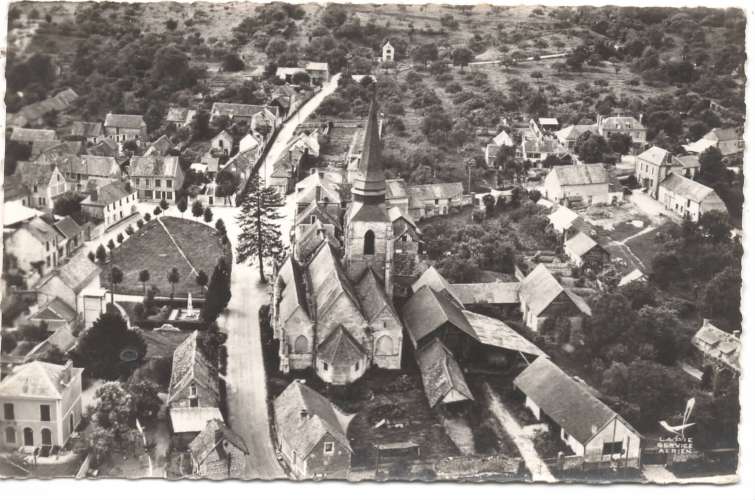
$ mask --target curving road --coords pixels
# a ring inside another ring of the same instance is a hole
[[[246,479],[273,479],[286,477],[277,459],[271,439],[266,378],[264,367],[258,316],[259,307],[270,300],[269,288],[259,283],[259,273],[256,265],[236,264],[233,268],[231,279],[232,297],[227,309],[218,320],[218,324],[227,334],[228,364],[226,377],[229,425],[244,438],[250,453],[247,462]],[[337,74],[283,126],[270,149],[261,169],[265,179],[269,177],[274,162],[280,155],[291,138],[298,124],[306,119],[317,108],[324,98],[335,90],[341,74]],[[217,208],[216,213],[225,221],[229,239],[235,249],[239,231],[235,218],[239,208],[231,207]],[[287,241],[290,213],[286,218],[281,220],[283,237]]]

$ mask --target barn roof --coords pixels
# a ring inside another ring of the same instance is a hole
[[[439,339],[435,339],[416,352],[416,358],[421,374],[425,393],[431,408],[448,398],[452,402],[463,400],[475,400],[466,382],[462,371],[451,353]]]
[[[415,345],[427,336],[446,323],[449,323],[472,338],[478,340],[474,328],[470,325],[461,308],[456,304],[445,294],[434,291],[430,286],[423,286],[411,296],[402,308],[402,320]]]

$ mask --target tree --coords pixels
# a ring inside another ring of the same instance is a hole
[[[108,249],[109,249],[112,251],[115,247],[115,242],[112,240],[114,239],[110,239],[107,244]]]
[[[153,214],[156,216],[160,215],[162,212],[161,208],[158,206],[153,210]]]
[[[111,304],[114,303],[114,297],[116,293],[116,289],[117,285],[123,281],[124,275],[123,271],[117,266],[112,266],[110,272],[110,281],[112,285]]]
[[[225,55],[223,59],[222,66],[223,71],[228,72],[237,72],[242,70],[245,68],[245,64],[243,60],[235,53],[232,52]]]
[[[177,208],[183,217],[184,212],[187,210],[188,206],[187,199],[186,197],[181,197],[176,204]]]
[[[624,155],[628,153],[632,145],[632,139],[629,135],[621,133],[615,133],[610,135],[608,140],[608,144],[613,152],[617,154]]]
[[[94,252],[90,251],[87,255],[90,261],[95,262],[96,256]]]
[[[158,412],[162,405],[162,402],[158,394],[159,387],[154,382],[147,380],[143,380],[135,382],[129,382],[124,389],[131,395],[134,408],[134,414],[141,422],[154,420],[157,416]]]
[[[209,280],[207,275],[204,271],[200,270],[197,274],[195,281],[196,281],[197,285],[204,288],[208,283]]]
[[[652,272],[652,280],[662,287],[664,287],[671,283],[680,279],[683,275],[683,270],[680,262],[677,256],[672,253],[660,253],[654,257],[651,264]]]
[[[169,19],[165,21],[165,26],[169,31],[173,31],[177,28],[178,24],[179,23],[175,20],[173,19]]]
[[[70,191],[65,193],[64,193],[55,199],[53,212],[62,217],[78,214],[81,210],[81,201],[84,199],[80,193]]]
[[[149,213],[145,213],[143,219],[145,220],[143,221],[149,222],[152,218],[151,214]]]
[[[726,171],[722,162],[723,157],[719,149],[715,147],[709,147],[699,155],[700,167],[700,171],[696,180],[710,186],[725,179]]]
[[[216,231],[221,235],[225,235],[227,231],[224,222],[221,218],[218,218],[215,225]]]
[[[731,227],[729,223],[729,217],[727,213],[717,210],[706,212],[701,215],[699,221],[703,234],[712,241],[716,243],[724,242],[730,238]]]
[[[412,50],[411,55],[413,61],[424,64],[422,66],[427,66],[428,61],[433,61],[438,58],[438,54],[437,45],[432,43],[423,44],[416,47]]]
[[[96,250],[96,254],[95,255],[97,260],[100,264],[104,264],[107,259],[107,252],[105,248],[101,243],[97,248]]]
[[[192,215],[195,217],[199,217],[203,215],[204,209],[202,203],[198,200],[196,200],[192,205]]]
[[[212,222],[213,217],[213,213],[210,207],[205,207],[203,215],[204,221],[208,223]]]
[[[146,297],[146,286],[147,284],[150,280],[150,274],[148,270],[144,269],[139,272],[138,279],[143,285],[143,293]]]
[[[116,238],[117,241],[120,245],[124,240],[125,238],[123,234],[121,233],[120,232]]]
[[[261,282],[266,283],[263,258],[278,258],[283,250],[280,227],[276,221],[283,217],[278,212],[278,207],[281,203],[281,197],[278,191],[270,186],[263,187],[261,178],[256,174],[249,180],[250,192],[242,204],[241,211],[237,218],[241,230],[237,246],[237,263],[243,263],[255,255],[258,259],[260,278]]]
[[[742,277],[740,268],[732,265],[719,272],[703,286],[698,298],[698,306],[700,313],[703,317],[719,319],[726,322],[731,329],[740,329],[742,320],[741,309],[741,299]]]
[[[587,131],[580,135],[576,140],[574,150],[577,154],[582,162],[587,163],[595,163],[602,162],[605,156],[609,151],[608,145],[602,136]]]
[[[214,321],[227,305],[231,298],[230,279],[230,270],[224,258],[219,258],[211,277],[207,291],[202,311],[202,318],[207,323]]]
[[[180,281],[180,277],[178,269],[174,267],[167,273],[167,278],[171,286],[171,299],[173,299],[175,294],[175,288],[176,284]]]
[[[474,56],[471,50],[463,47],[460,47],[455,49],[452,53],[452,61],[454,65],[459,66],[462,70],[473,60]]]
[[[207,329],[200,332],[197,338],[198,347],[205,356],[214,363],[216,363],[221,367],[225,366],[220,357],[224,351],[224,346],[227,339],[227,335],[218,329],[216,322],[212,322]]]
[[[126,322],[118,313],[106,312],[99,317],[89,329],[80,338],[73,356],[75,361],[88,369],[90,376],[112,380],[130,374],[131,372],[146,353],[146,344],[139,331],[128,329]]]
[[[98,388],[95,393],[95,405],[88,408],[88,416],[95,428],[103,429],[112,432],[112,437],[116,444],[124,445],[132,431],[136,414],[133,396],[128,392],[120,382],[107,382]]]
[[[166,199],[162,199],[159,204],[159,207],[164,211],[166,211],[169,207],[169,203]]]

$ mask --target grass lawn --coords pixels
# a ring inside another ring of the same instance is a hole
[[[634,254],[641,260],[648,270],[650,270],[653,258],[658,255],[662,245],[656,239],[656,235],[664,231],[668,230],[669,226],[675,224],[671,222],[667,223],[655,229],[628,241],[627,244]]]
[[[196,284],[195,278],[198,272],[203,271],[210,277],[219,257],[225,256],[231,263],[230,248],[224,248],[214,229],[209,226],[193,220],[164,216],[157,220],[153,219],[112,252],[111,262],[104,266],[101,276],[103,286],[109,288],[110,265],[117,266],[124,272],[124,280],[117,286],[116,293],[139,295],[143,293],[142,283],[138,281],[140,270],[149,270],[150,280],[146,286],[157,286],[160,296],[168,296],[171,292],[171,285],[166,277],[172,268],[177,268],[180,278],[175,290],[176,297],[185,297],[189,292],[196,297],[203,296],[204,290]]]

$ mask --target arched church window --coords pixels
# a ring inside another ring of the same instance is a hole
[[[378,339],[376,349],[377,355],[394,355],[394,344],[392,338],[387,335],[384,335]]]
[[[375,255],[375,235],[372,230],[368,230],[365,234],[364,239],[364,249],[363,253],[366,255]]]
[[[299,354],[303,354],[308,352],[308,339],[303,335],[299,335],[296,339],[294,343],[294,353]]]

